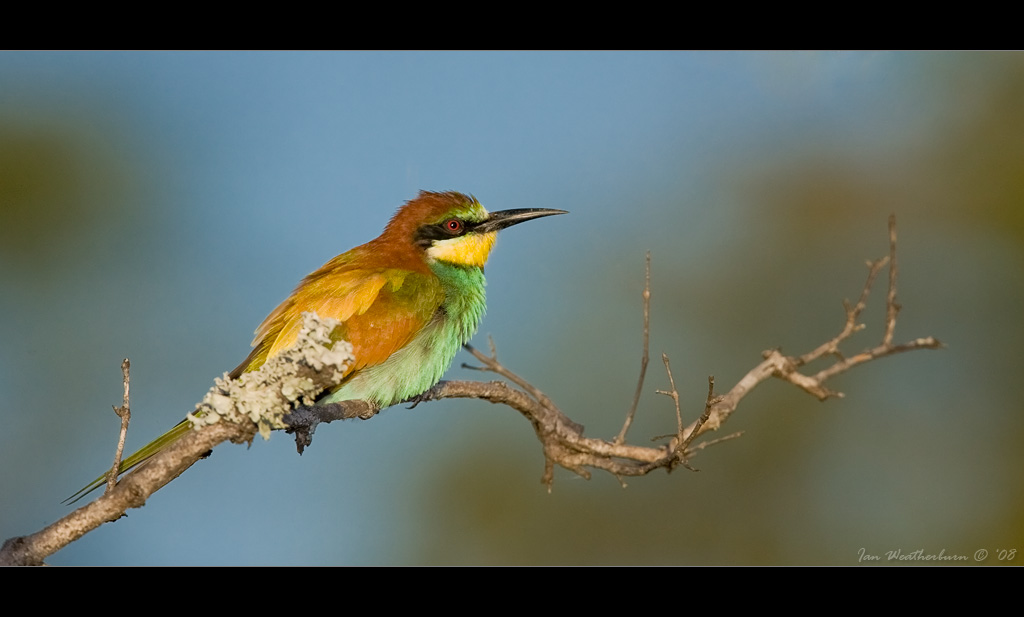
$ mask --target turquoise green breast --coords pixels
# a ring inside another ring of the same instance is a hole
[[[365,368],[354,375],[338,390],[320,401],[326,403],[348,400],[365,400],[376,404],[383,408],[396,404],[423,393],[439,381],[464,343],[468,342],[476,331],[486,309],[485,280],[482,269],[477,267],[460,267],[436,261],[430,267],[440,280],[445,300],[433,317],[408,344],[377,366]]]

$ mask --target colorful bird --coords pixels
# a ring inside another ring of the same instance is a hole
[[[531,219],[567,213],[556,209],[515,209],[488,213],[476,198],[455,192],[422,192],[399,209],[379,237],[336,257],[303,279],[296,289],[257,328],[250,355],[228,375],[233,378],[258,369],[270,358],[296,343],[304,311],[342,321],[343,337],[352,344],[355,363],[342,381],[323,395],[318,404],[363,399],[382,409],[420,395],[438,382],[463,344],[473,336],[485,311],[484,267],[499,230]],[[119,474],[139,465],[191,430],[191,423],[186,420],[121,462]],[[103,475],[68,499],[75,501],[106,482]]]

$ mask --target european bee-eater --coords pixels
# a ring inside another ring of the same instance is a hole
[[[291,295],[269,314],[256,331],[251,354],[228,375],[233,379],[245,372],[257,370],[269,359],[295,343],[304,313],[310,311],[342,322],[342,336],[352,344],[355,363],[343,379],[319,399],[320,404],[361,399],[383,408],[411,399],[437,384],[459,350],[474,334],[485,311],[484,267],[499,230],[535,218],[566,213],[555,209],[515,209],[488,213],[474,197],[454,192],[422,192],[398,210],[379,237],[336,257],[303,279]],[[186,420],[121,462],[120,474],[148,459],[191,430],[191,423]],[[77,499],[106,482],[103,475],[69,499]]]

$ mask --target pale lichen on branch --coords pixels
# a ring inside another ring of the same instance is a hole
[[[271,431],[290,428],[284,418],[298,405],[312,405],[323,390],[343,379],[353,361],[351,344],[343,340],[333,340],[332,333],[339,324],[337,320],[319,317],[312,313],[305,313],[303,317],[303,325],[295,345],[267,362],[260,370],[244,373],[237,379],[217,378],[213,387],[188,417],[196,428],[226,420],[235,423],[255,422],[263,439],[269,439]]]

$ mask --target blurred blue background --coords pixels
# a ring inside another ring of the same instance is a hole
[[[658,354],[668,352],[689,420],[700,414],[708,373],[724,392],[772,347],[801,354],[840,331],[843,298],[859,294],[867,260],[887,254],[887,215],[899,216],[901,269],[899,340],[934,335],[949,348],[893,357],[856,369],[831,383],[847,397],[822,404],[782,382],[764,384],[745,400],[724,431],[745,430],[744,437],[707,450],[692,462],[700,469],[619,481],[599,472],[588,482],[560,469],[550,496],[539,482],[544,460],[530,426],[512,410],[476,401],[443,401],[322,427],[303,457],[283,433],[246,447],[223,445],[124,519],[103,526],[49,558],[54,565],[753,564],[857,564],[860,551],[884,557],[890,551],[960,554],[1007,549],[1024,549],[1021,355],[1024,278],[1024,55],[1012,53],[327,53],[1,52],[0,62],[0,453],[0,538],[32,533],[70,511],[59,502],[108,466],[116,440],[121,358],[132,360],[132,450],[178,422],[219,375],[244,358],[254,329],[299,280],[328,259],[379,234],[394,210],[421,189],[471,192],[491,210],[543,206],[572,212],[504,231],[488,265],[489,310],[475,343],[494,335],[501,360],[547,393],[592,436],[614,437],[630,401],[639,364],[644,251],[653,251],[652,366],[632,440],[640,444],[675,427]],[[881,287],[848,353],[874,345],[882,335]],[[457,366],[448,378],[482,378]]]

